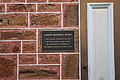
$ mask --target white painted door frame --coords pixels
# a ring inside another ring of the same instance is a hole
[[[94,23],[92,18],[93,16],[93,10],[96,9],[107,9],[108,13],[108,28],[109,26],[108,32],[109,36],[108,34],[109,39],[108,37],[109,41],[108,39],[109,47],[108,46],[109,51],[109,57],[108,55],[109,63],[109,79],[111,80],[115,80],[115,74],[114,59],[114,26],[113,22],[114,24],[113,17],[113,3],[88,3],[87,6],[87,32],[88,38],[87,36],[88,40],[88,77],[89,79],[87,80],[94,80],[94,74],[95,76],[94,69],[94,63],[93,61],[95,60],[93,60],[95,51],[94,41],[93,37],[94,38],[93,32],[94,28],[93,30]],[[101,80],[103,80],[102,78]]]

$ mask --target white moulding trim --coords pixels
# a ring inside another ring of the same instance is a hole
[[[91,39],[92,35],[91,37],[92,33],[91,33],[92,31],[92,26],[94,26],[92,20],[93,13],[93,9],[107,9],[108,11],[108,26],[110,27],[108,31],[109,31],[109,67],[110,65],[109,72],[110,70],[109,74],[110,80],[115,80],[115,70],[114,55],[114,23],[113,18],[114,20],[113,15],[113,2],[108,2],[110,3],[87,3],[87,34],[88,38],[87,36],[88,40],[88,80],[94,80],[94,66],[92,61],[93,59],[93,54],[92,56],[91,52],[94,52],[94,47],[91,45],[94,44],[91,40],[93,39]]]

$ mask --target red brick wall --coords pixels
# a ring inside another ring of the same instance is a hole
[[[79,80],[80,76],[79,75],[79,46],[79,1],[77,0],[0,0],[0,80],[38,80],[36,79],[44,80],[49,80],[47,79],[56,80],[62,80],[66,79],[69,80],[76,79],[74,80]],[[69,52],[71,51],[65,52],[43,52],[41,49],[42,44],[41,41],[42,36],[41,33],[42,30],[73,30],[75,33],[75,51]]]

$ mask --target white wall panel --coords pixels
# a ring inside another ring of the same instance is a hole
[[[89,68],[88,71],[89,69],[88,75],[89,73],[89,80],[114,80],[114,36],[113,31],[114,33],[113,24],[113,4],[111,3],[88,3],[88,26],[87,24],[88,28],[88,64]]]

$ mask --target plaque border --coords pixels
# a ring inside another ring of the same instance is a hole
[[[43,38],[42,33],[44,31],[73,31],[74,35],[74,43],[73,47],[74,45],[74,50],[43,50],[42,45],[42,38],[41,39],[41,52],[45,52],[49,53],[50,51],[50,53],[55,51],[56,52],[75,52],[76,45],[75,40],[75,30],[65,30],[61,29],[63,30],[43,30],[41,32],[41,38],[42,36]]]

